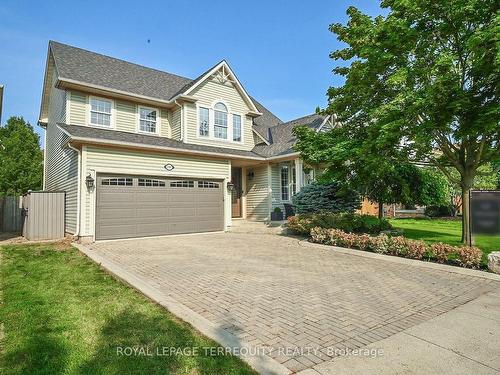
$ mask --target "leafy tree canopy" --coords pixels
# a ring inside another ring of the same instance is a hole
[[[4,127],[0,127],[0,195],[19,195],[25,193],[29,190],[40,190],[42,186],[43,160],[43,155],[39,145],[39,136],[34,131],[32,126],[21,117],[10,117]]]
[[[480,167],[490,163],[494,164],[500,159],[499,92],[500,60],[498,33],[500,26],[499,2],[495,0],[382,0],[381,5],[389,10],[387,16],[370,17],[351,6],[347,12],[349,19],[346,25],[334,24],[329,28],[347,47],[330,53],[332,58],[340,61],[334,72],[346,78],[342,87],[331,87],[328,91],[329,103],[324,112],[337,115],[344,134],[336,133],[337,137],[331,137],[324,154],[340,153],[355,166],[360,163],[357,159],[361,154],[363,162],[372,157],[372,164],[392,164],[399,161],[427,161],[440,168],[449,180],[460,184],[465,202],[476,175],[481,174]],[[300,144],[304,139],[299,137],[298,149],[306,154],[316,146]],[[464,207],[464,228],[469,228],[469,211]],[[448,170],[450,166],[459,173],[458,181]],[[468,231],[463,240],[468,240]]]

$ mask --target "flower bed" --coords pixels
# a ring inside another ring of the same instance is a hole
[[[365,234],[348,233],[338,229],[332,229],[317,227],[310,229],[311,242],[329,245],[353,248],[362,250],[414,259],[420,259],[431,260],[441,263],[448,263],[470,268],[478,268],[480,264],[482,253],[479,248],[466,246],[458,247],[452,246],[442,243],[436,243],[429,245],[422,241],[416,240],[411,240],[400,236],[394,237],[390,237],[384,234],[380,234],[377,236],[372,236]]]
[[[373,216],[350,213],[319,212],[312,214],[305,214],[294,216],[288,218],[288,229],[295,234],[304,235],[309,235],[312,228],[318,227],[332,229],[338,229],[346,232],[359,233],[369,233],[375,235],[383,231],[392,229],[390,223],[385,219],[379,219]]]

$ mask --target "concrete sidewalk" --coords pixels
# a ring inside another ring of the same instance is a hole
[[[367,352],[356,355],[338,356],[334,359],[298,373],[302,375],[333,374],[453,374],[500,374],[500,289],[497,289],[437,317],[412,327],[383,340],[371,344],[366,347],[373,354],[379,352],[380,356],[369,356]]]

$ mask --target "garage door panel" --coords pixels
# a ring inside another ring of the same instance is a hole
[[[170,193],[167,197],[169,203],[174,203],[172,204],[181,203],[191,204],[196,198],[195,192],[185,191],[187,192],[180,192],[177,190],[170,190],[169,193]]]
[[[97,232],[98,239],[107,239],[124,238],[135,237],[136,235],[135,230],[136,232],[136,225],[134,224],[127,225],[123,224],[113,225],[102,225]]]
[[[213,181],[220,188],[199,188],[196,180],[163,179],[165,186],[139,186],[138,177],[120,176],[120,178],[134,181],[127,186],[104,186],[100,184],[101,180],[98,176],[97,191],[96,239],[123,238],[214,231],[223,230],[223,200],[221,182]],[[110,176],[102,178],[110,180]],[[186,182],[181,181],[194,181],[194,183]]]
[[[117,204],[126,203],[131,201],[135,199],[135,195],[132,190],[126,192],[122,191],[115,191],[117,192],[109,191],[104,191],[100,193],[100,202],[98,203],[104,204],[110,206]]]
[[[180,222],[170,223],[169,227],[172,234],[193,233],[197,232],[197,226],[195,222],[191,221],[188,221],[184,222]]]
[[[208,216],[213,217],[220,217],[221,213],[219,208],[217,207],[203,207],[197,209],[196,216],[200,217],[204,217]]]
[[[137,227],[137,236],[151,236],[158,235],[158,233],[164,233],[168,231],[168,224],[166,223],[149,223],[147,224],[138,224]]]
[[[198,231],[201,232],[219,231],[220,229],[220,227],[214,222],[198,222]]]
[[[145,191],[136,193],[136,200],[141,203],[141,205],[147,204],[156,205],[162,204],[162,199],[161,199],[165,194],[166,190],[162,190],[164,191],[153,191],[147,192]]]
[[[132,207],[127,207],[103,206],[101,210],[100,220],[121,220],[125,221],[129,218],[135,218],[135,211]]]
[[[192,207],[181,207],[169,208],[168,213],[169,211],[169,217],[174,221],[181,220],[186,221],[186,218],[190,219],[188,220],[193,220],[196,216],[196,208],[191,206]]]
[[[137,220],[149,220],[159,218],[163,218],[167,215],[168,208],[164,207],[141,207],[136,209],[136,214]]]

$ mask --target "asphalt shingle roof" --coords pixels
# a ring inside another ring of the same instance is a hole
[[[294,152],[293,147],[296,141],[296,139],[293,133],[293,128],[297,126],[307,126],[314,129],[318,129],[324,121],[325,117],[317,114],[313,114],[273,126],[268,129],[272,144],[268,145],[263,144],[255,146],[253,150],[256,153],[265,157],[286,155],[290,153]]]
[[[184,143],[173,139],[159,136],[147,135],[114,130],[102,129],[88,126],[84,126],[63,124],[58,124],[59,127],[69,134],[70,138],[75,139],[94,140],[99,142],[124,143],[139,147],[144,146],[152,146],[167,149],[175,149],[192,151],[207,152],[215,155],[220,154],[232,155],[236,157],[251,158],[257,159],[263,157],[251,151],[239,150],[227,148],[200,145]]]
[[[128,62],[89,51],[56,42],[50,40],[49,47],[52,52],[59,77],[130,93],[162,100],[169,100],[183,87],[191,81],[190,79]]]

